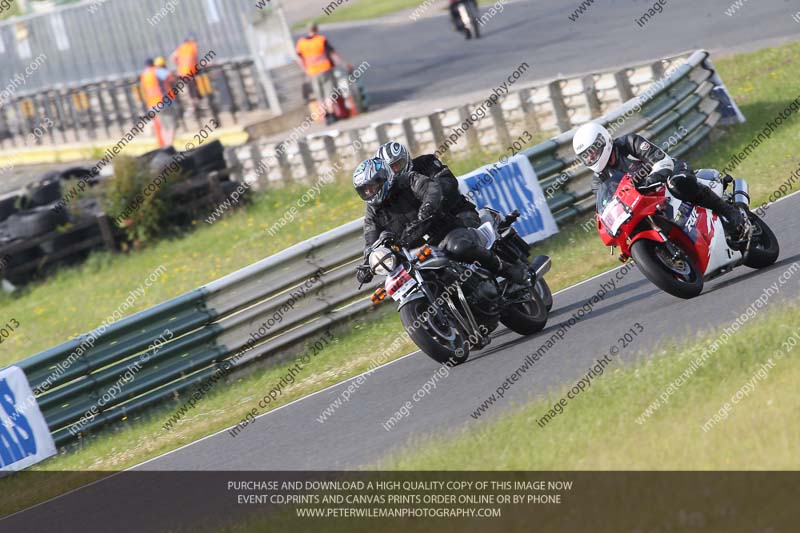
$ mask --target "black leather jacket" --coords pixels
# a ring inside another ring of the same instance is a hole
[[[366,205],[364,228],[365,247],[369,247],[379,238],[381,231],[389,231],[399,237],[410,223],[418,220],[420,207],[428,202],[438,215],[436,223],[430,230],[432,242],[437,242],[452,229],[460,225],[457,219],[453,216],[465,210],[474,209],[474,205],[467,200],[457,189],[458,182],[450,169],[433,154],[417,157],[412,162],[412,170],[397,177],[389,197],[379,206]]]
[[[595,174],[592,180],[592,191],[596,192],[601,183],[605,182],[614,172],[630,173],[636,175],[639,183],[644,185],[664,182],[671,177],[675,167],[675,161],[660,148],[656,145],[643,137],[636,134],[630,134],[615,139],[613,143],[613,150],[611,158],[614,162],[613,166],[610,162],[603,171]]]

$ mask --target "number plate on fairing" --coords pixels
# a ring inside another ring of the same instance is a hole
[[[609,234],[613,237],[617,236],[621,227],[632,218],[632,214],[630,208],[622,202],[616,196],[605,208],[601,216],[601,219]]]
[[[387,278],[385,285],[387,293],[396,301],[400,301],[407,297],[414,288],[418,285],[415,279],[411,277],[404,267],[401,267]]]

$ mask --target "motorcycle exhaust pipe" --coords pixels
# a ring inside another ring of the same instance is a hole
[[[744,179],[734,179],[733,196],[733,201],[735,205],[739,205],[749,209],[750,203],[749,187],[747,183]]]
[[[541,255],[536,257],[535,257],[531,263],[532,270],[535,272],[537,279],[541,279],[551,270],[552,262],[550,256]]]

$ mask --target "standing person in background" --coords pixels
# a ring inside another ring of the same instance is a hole
[[[171,61],[177,66],[177,74],[181,77],[185,79],[188,86],[191,102],[189,106],[191,112],[197,107],[200,96],[197,84],[196,76],[198,72],[197,68],[198,58],[198,49],[194,36],[190,34],[186,38],[184,42],[174,51],[170,57]]]
[[[164,57],[160,56],[154,59],[154,65],[156,68],[156,74],[162,91],[168,98],[165,106],[159,113],[162,131],[162,142],[161,147],[172,146],[177,128],[178,118],[178,109],[174,90],[176,79],[174,75],[167,67],[167,62]]]
[[[311,81],[312,87],[318,103],[322,106],[326,114],[326,123],[330,124],[334,122],[336,118],[333,109],[333,102],[329,101],[330,95],[334,94],[335,84],[333,69],[334,65],[345,65],[344,61],[331,45],[327,38],[319,33],[318,25],[313,22],[309,25],[307,34],[299,39],[296,46],[296,51],[299,58],[299,63]],[[348,66],[348,70],[352,70],[352,66]]]
[[[173,103],[175,96],[173,89],[174,81],[172,75],[164,66],[158,67],[155,59],[147,59],[145,63],[146,68],[140,77],[140,87],[147,110],[155,109],[163,101],[165,106],[159,110],[153,120],[156,138],[160,147],[171,146],[173,142],[177,123],[176,109]],[[166,59],[158,58],[158,64],[166,65]]]

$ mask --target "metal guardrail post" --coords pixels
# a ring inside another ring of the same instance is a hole
[[[614,75],[617,87],[621,98],[623,102],[630,100],[635,97],[634,96],[629,78],[629,73],[628,69],[624,69],[615,73]]]
[[[441,120],[438,110],[428,116],[434,143],[437,148],[443,145],[445,141],[445,137]]]
[[[411,118],[406,118],[401,121],[404,134],[406,145],[411,153],[415,153],[418,149],[418,145]]]
[[[554,111],[559,129],[562,132],[566,132],[572,128],[572,123],[570,118],[568,109],[564,100],[562,89],[562,80],[556,80],[547,85],[551,101]]]
[[[582,81],[584,91],[590,111],[590,115],[592,118],[596,118],[602,115],[602,109],[600,100],[598,96],[595,84],[596,80],[595,75],[591,74],[584,77]]]
[[[479,137],[478,133],[477,128],[471,127],[466,130],[466,137],[468,145],[473,146],[479,146]],[[463,106],[459,108],[459,118],[462,125],[466,122],[471,113],[468,106]],[[510,143],[510,141],[506,142],[502,142],[502,146],[508,146]],[[507,133],[507,127],[506,129],[506,135]]]

